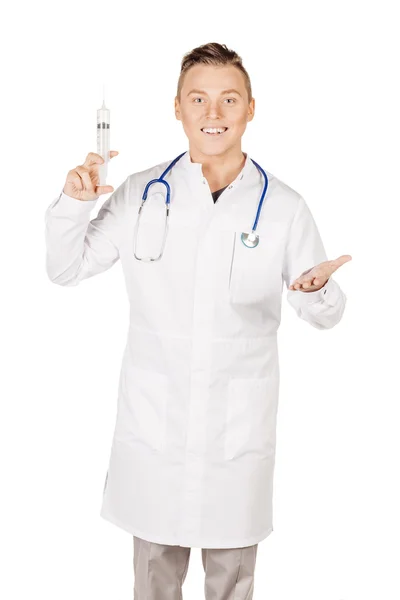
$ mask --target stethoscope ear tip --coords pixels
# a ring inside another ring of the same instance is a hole
[[[254,232],[248,233],[242,232],[241,235],[241,240],[244,245],[249,248],[253,248],[257,246],[259,242],[259,235]]]

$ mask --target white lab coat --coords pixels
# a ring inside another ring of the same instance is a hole
[[[243,170],[214,203],[200,163],[192,163],[188,151],[165,177],[171,187],[170,221],[164,254],[159,262],[145,263],[133,258],[133,231],[145,183],[160,176],[173,159],[129,176],[104,203],[95,219],[88,221],[97,200],[82,202],[61,193],[46,210],[47,273],[52,282],[69,287],[106,270],[120,258],[130,303],[130,322],[119,382],[117,417],[100,513],[103,518],[135,536],[158,543],[204,548],[231,548],[256,544],[273,532],[273,485],[279,381],[277,333],[280,322],[283,281],[287,286],[303,272],[327,259],[316,224],[302,196],[266,170],[270,182],[258,224],[260,242],[256,248],[246,248],[240,240],[241,231],[251,231],[264,181],[262,176],[247,154]],[[331,277],[322,290],[310,293],[287,290],[287,298],[300,317],[319,330],[332,328],[342,317],[347,297]],[[157,183],[149,191],[150,200],[143,213],[137,251],[140,256],[156,254],[161,242],[163,209],[164,185]]]

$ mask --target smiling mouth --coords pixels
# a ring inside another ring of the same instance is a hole
[[[216,128],[202,128],[201,131],[206,135],[211,136],[215,136],[215,137],[223,135],[228,129],[227,127],[220,127]]]

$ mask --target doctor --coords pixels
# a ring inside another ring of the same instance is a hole
[[[164,232],[166,186],[158,181],[150,187],[137,232],[135,226],[146,183],[161,176],[175,158],[128,176],[117,189],[98,185],[98,168],[104,159],[90,152],[83,164],[69,171],[63,190],[46,211],[47,275],[53,283],[72,287],[121,261],[131,308],[129,327],[119,381],[118,409],[100,516],[134,536],[134,600],[180,600],[192,547],[202,548],[206,600],[248,600],[252,599],[257,545],[273,531],[273,485],[279,382],[277,335],[280,322],[283,281],[287,287],[287,299],[300,318],[319,330],[328,330],[340,322],[347,298],[331,275],[352,257],[346,254],[328,261],[315,221],[303,197],[267,170],[268,187],[257,225],[258,245],[251,249],[242,242],[241,233],[251,231],[264,184],[264,176],[241,147],[241,139],[256,110],[250,80],[239,56],[224,45],[212,43],[194,49],[183,57],[174,111],[188,138],[189,148],[164,177],[171,190],[169,222],[164,250],[159,261],[138,260],[159,254]],[[92,221],[89,216],[101,194],[112,192]]]

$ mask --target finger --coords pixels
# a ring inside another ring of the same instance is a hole
[[[350,255],[342,255],[336,259],[334,259],[325,263],[326,267],[326,270],[331,274],[334,272],[341,266],[345,263],[353,259]]]
[[[302,282],[302,286],[304,289],[308,289],[308,288],[312,287],[313,283],[312,279],[307,279]]]
[[[102,164],[105,162],[102,156],[97,153],[90,152],[87,156],[83,166],[87,168],[96,164]],[[120,153],[117,151],[110,151],[109,155],[111,159],[112,158],[118,155]]]
[[[68,173],[67,178],[67,182],[71,183],[73,185],[80,191],[84,190],[83,186],[83,182],[81,178],[77,172],[76,169],[71,169]]]
[[[311,284],[312,278],[305,278],[301,276],[300,277],[296,279],[289,285],[289,289],[300,289],[305,282],[307,282],[310,284]]]
[[[100,164],[99,165],[104,163],[104,160],[101,155],[100,155],[96,153],[90,152],[87,156],[82,166],[86,168],[90,167],[96,164]]]
[[[100,195],[103,194],[109,193],[114,191],[114,188],[111,186],[96,186],[95,193]]]
[[[313,279],[315,278],[315,273],[312,274],[310,273],[311,269],[306,272],[308,274],[303,274],[295,281],[301,286],[299,287],[308,288],[312,286]]]
[[[87,170],[81,166],[77,166],[75,170],[81,178],[83,187],[81,189],[88,191],[93,191],[93,186],[92,181],[89,174]]]
[[[341,256],[331,262],[338,266],[336,266],[336,268],[351,260],[353,260],[352,259],[351,255],[341,255]]]
[[[314,277],[310,278],[312,279],[308,278],[299,278],[292,283],[289,287],[289,289],[299,290],[303,289],[307,290],[311,290],[316,287],[319,287],[318,280]]]

